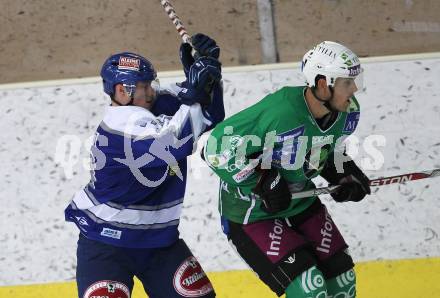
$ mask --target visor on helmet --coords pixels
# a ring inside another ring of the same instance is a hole
[[[335,79],[335,83],[339,78],[341,82],[339,85],[343,88],[346,88],[351,90],[355,86],[357,90],[356,93],[363,92],[364,90],[364,77],[363,70],[361,67],[360,70],[356,76],[341,76]]]

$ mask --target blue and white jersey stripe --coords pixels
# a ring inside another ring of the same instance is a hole
[[[77,193],[73,199],[73,202],[79,210],[87,210],[100,219],[106,222],[116,222],[124,224],[137,225],[149,225],[159,223],[164,223],[179,219],[181,212],[183,199],[181,198],[171,202],[160,205],[151,206],[145,205],[130,205],[126,207],[114,203],[94,204],[89,198],[84,190],[82,190]]]
[[[178,239],[178,226],[185,192],[187,165],[186,157],[192,154],[199,136],[209,127],[218,123],[205,115],[198,103],[191,106],[182,105],[175,95],[176,87],[173,91],[160,93],[151,111],[135,106],[109,106],[101,123],[97,129],[94,144],[91,151],[92,167],[90,183],[76,193],[65,211],[66,220],[74,222],[87,238],[122,247],[163,247],[171,244]]]

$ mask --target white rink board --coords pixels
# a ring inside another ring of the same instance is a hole
[[[78,162],[71,179],[67,178],[62,168],[54,163],[57,142],[64,134],[77,135],[82,142],[92,135],[102,116],[104,108],[108,103],[99,83],[89,83],[56,87],[36,87],[0,91],[0,100],[2,105],[0,153],[1,162],[0,215],[0,285],[72,280],[75,275],[75,250],[78,231],[75,226],[64,222],[63,210],[75,191],[89,180],[88,172]],[[380,134],[386,137],[386,147],[382,149],[386,162],[380,170],[366,172],[373,177],[440,168],[440,58],[427,60],[382,62],[365,64],[366,93],[358,95],[362,109],[361,120],[355,135],[362,139],[371,134]],[[323,199],[351,248],[355,261],[440,256],[440,177],[397,186],[383,187],[361,203],[335,204],[327,198]],[[207,271],[216,271],[247,268],[243,262],[233,253],[221,231],[217,211],[217,180],[196,155],[192,160],[184,211],[180,227],[182,235]],[[299,85],[302,81],[298,69],[281,69],[224,73],[225,105],[228,116],[254,103],[266,94],[286,85]],[[88,154],[83,145],[79,158],[86,161]],[[166,78],[160,82],[172,82],[174,78]],[[361,150],[360,157],[367,155]]]

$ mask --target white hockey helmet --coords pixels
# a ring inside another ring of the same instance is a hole
[[[311,87],[315,86],[315,80],[317,75],[325,76],[328,85],[333,87],[337,78],[351,78],[355,79],[358,90],[362,90],[362,80],[360,74],[364,71],[362,70],[358,56],[346,47],[338,43],[330,41],[325,41],[320,43],[306,53],[303,58],[302,63],[301,70],[305,77],[307,85]],[[360,80],[356,79],[359,75]]]

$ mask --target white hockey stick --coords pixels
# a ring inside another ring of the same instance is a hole
[[[173,6],[172,5],[169,0],[161,0],[161,4],[170,19],[175,26],[177,31],[181,37],[184,42],[187,43],[191,44],[190,39],[191,37],[187,32],[182,22],[176,13]]]

